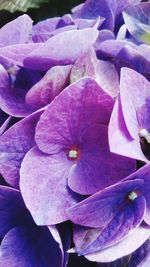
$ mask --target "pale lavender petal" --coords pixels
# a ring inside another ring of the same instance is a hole
[[[2,47],[0,50],[0,62],[5,66],[6,66],[6,62],[10,64],[16,64],[20,66],[23,66],[23,62],[24,58],[28,56],[31,52],[41,47],[41,44],[32,43],[29,43],[25,44],[16,44],[5,47]]]
[[[74,63],[77,58],[82,54],[86,52],[95,42],[98,36],[98,32],[96,29],[92,28],[87,28],[89,29],[67,31],[60,33],[55,36],[51,38],[41,46],[41,48],[34,51],[27,56],[24,61],[25,66],[27,66],[31,68],[42,70],[47,70],[51,67],[57,65],[66,65]]]
[[[150,97],[150,84],[143,76],[136,72],[132,70],[127,68],[123,68],[121,72],[120,89],[120,95],[123,114],[125,121],[127,127],[129,132],[133,139],[137,139],[138,141],[138,135],[139,127],[143,127],[142,126],[140,122],[138,122],[137,114],[138,110],[140,110],[145,103],[148,97]],[[131,91],[131,87],[132,89],[132,94]]]
[[[11,117],[10,115],[0,127],[0,135],[2,135],[8,127],[9,124],[11,119]]]
[[[35,221],[39,225],[47,225],[59,223],[68,219],[66,212],[66,209],[76,203],[76,199],[74,195],[67,186],[67,179],[69,170],[73,162],[67,160],[65,153],[59,153],[53,156],[48,155],[41,152],[35,147],[27,153],[23,161],[20,172],[21,174],[20,184],[21,190],[25,203],[30,211]]]
[[[108,93],[110,96],[115,97],[117,96],[120,90],[119,85],[119,77],[117,71],[115,67],[112,63],[106,61],[100,60],[97,62],[96,69],[96,80],[100,86],[104,89],[104,91]]]
[[[105,19],[100,17],[99,17],[95,19],[86,19],[80,18],[74,19],[75,24],[76,24],[78,29],[90,28],[94,28],[99,29],[102,24],[103,23]]]
[[[139,141],[132,138],[129,132],[125,123],[122,111],[121,102],[120,104],[120,99],[119,97],[116,101],[111,117],[109,125],[108,136],[109,134],[109,143],[110,151],[117,154],[126,156],[127,157],[139,160],[146,162],[148,162],[141,149],[141,147]]]
[[[117,259],[130,254],[132,253],[142,245],[150,236],[150,229],[145,227],[142,227],[142,226],[135,229],[126,237],[120,242],[112,246],[98,252],[90,254],[85,255],[86,258],[91,261],[104,262],[111,262],[117,260]],[[142,267],[146,267],[145,265]]]
[[[29,37],[32,29],[32,20],[27,14],[23,14],[25,15],[20,16],[14,20],[8,23],[0,29],[0,47],[16,44],[23,43],[25,43],[29,41]]]
[[[115,67],[112,63],[101,60],[97,60],[95,52],[92,48],[88,52],[77,59],[72,68],[70,78],[71,83],[76,81],[81,78],[87,76],[94,78],[98,83],[104,91],[105,91],[112,97],[116,97],[119,91],[119,79],[117,71]]]

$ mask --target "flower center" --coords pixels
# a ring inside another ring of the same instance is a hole
[[[128,199],[130,201],[134,201],[138,196],[137,192],[133,191],[130,193],[129,192]]]
[[[68,157],[70,160],[74,160],[78,159],[78,158],[80,154],[80,150],[77,148],[73,148],[69,150],[68,153]]]
[[[148,143],[150,143],[150,134],[148,130],[144,128],[143,128],[139,130],[139,135],[141,138],[145,138]]]

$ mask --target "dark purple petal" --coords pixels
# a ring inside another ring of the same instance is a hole
[[[141,187],[141,191],[146,200],[146,212],[144,218],[145,222],[150,225],[150,194],[149,196],[150,188],[150,163],[149,163],[147,164],[143,167],[138,170],[126,178],[125,179],[125,180],[142,179],[144,182],[143,186]]]
[[[29,149],[33,146],[35,145],[34,139],[35,127],[37,123],[37,121],[42,112],[43,111],[39,111],[22,120],[14,125],[5,132],[0,138],[0,172],[4,177],[9,184],[13,186],[18,188],[19,184],[19,174],[20,166],[24,156]]]
[[[55,36],[51,38],[46,42],[38,49],[34,51],[27,56],[24,61],[25,66],[35,69],[42,70],[47,70],[51,67],[57,65],[66,65],[74,63],[77,58],[82,54],[86,52],[95,42],[98,36],[98,32],[96,29],[92,28],[87,28],[89,29],[79,30],[73,30],[60,33]]]
[[[145,74],[150,72],[150,61],[144,56],[142,52],[141,53],[136,49],[127,45],[125,47],[120,50],[115,59],[115,63],[118,70],[119,68],[119,70],[123,67],[127,67],[136,70],[137,72]]]
[[[105,248],[118,242],[123,238],[132,230],[140,224],[144,216],[145,210],[145,199],[141,194],[140,189],[143,183],[142,180],[136,180],[132,181],[129,181],[114,185],[103,190],[90,197],[76,205],[68,210],[68,215],[71,220],[75,223],[81,225],[90,227],[99,228],[99,233],[98,237],[96,231],[96,237],[92,241],[85,238],[85,243],[83,242],[81,247],[77,248],[78,253],[82,255],[99,251],[101,249]]]
[[[113,30],[114,24],[114,17],[113,10],[111,9],[115,9],[116,5],[116,1],[113,1],[113,5],[111,5],[111,0],[106,0],[100,1],[102,0],[97,0],[96,2],[93,0],[87,0],[84,5],[79,6],[78,10],[75,11],[73,15],[73,17],[78,18],[94,19],[100,16],[101,17],[105,18],[105,20],[103,24],[103,28],[105,29],[109,29]]]
[[[83,130],[93,123],[102,123],[107,124],[109,120],[113,105],[113,100],[108,94],[104,92],[101,88],[93,79],[89,78],[82,78],[75,83],[69,86],[60,94],[54,100],[48,107],[41,117],[36,130],[36,142],[39,148],[44,152],[48,153],[52,153],[68,148],[73,145],[78,145],[79,140]]]
[[[23,201],[19,191],[5,186],[0,186],[0,232],[0,238],[3,238],[5,235],[9,230],[17,225],[26,224],[31,223],[32,219],[30,215],[26,209]]]
[[[44,267],[51,266],[62,267],[62,253],[58,243],[54,239],[47,227],[38,227],[32,228],[25,226],[20,226],[12,229],[7,233],[2,241],[0,248],[0,266],[7,266],[16,267],[14,266],[28,267],[39,266]]]
[[[26,204],[32,215],[35,221],[39,225],[47,225],[59,223],[68,219],[66,212],[66,209],[76,203],[76,199],[73,193],[72,194],[67,186],[67,179],[69,170],[72,164],[72,162],[67,159],[66,155],[62,152],[52,156],[44,154],[35,147],[27,153],[23,161],[20,172],[21,176],[20,185],[22,194]]]

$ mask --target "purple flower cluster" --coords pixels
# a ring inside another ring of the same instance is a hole
[[[45,20],[34,25],[29,15],[23,15],[7,24],[0,29],[0,178],[0,267],[72,267],[67,263],[71,253],[75,253],[100,266],[120,267],[124,266],[133,267],[150,267],[150,261],[150,79],[150,1],[145,3],[139,0],[89,0],[74,8],[71,14]]]

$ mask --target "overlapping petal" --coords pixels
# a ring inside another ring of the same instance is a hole
[[[87,29],[80,30],[76,30],[68,31],[60,33],[53,37],[49,39],[38,49],[34,51],[27,56],[24,61],[25,66],[35,69],[47,71],[50,67],[57,65],[65,65],[74,63],[77,58],[83,53],[87,51],[95,42],[98,36],[98,31],[95,29],[91,28],[87,28]]]
[[[22,160],[28,150],[35,145],[34,137],[35,131],[35,127],[40,116],[42,112],[41,110],[22,120],[14,125],[10,128],[1,136],[0,141],[0,172],[4,177],[9,184],[13,186],[18,188],[19,186],[19,172]]]
[[[68,210],[68,215],[71,220],[75,223],[81,225],[99,229],[96,232],[96,238],[95,234],[93,238],[84,237],[85,241],[82,242],[78,248],[77,246],[77,252],[82,255],[98,251],[107,247],[115,244],[121,240],[133,229],[139,225],[143,219],[145,212],[145,200],[140,191],[140,188],[143,184],[142,180],[137,179],[133,181],[128,181],[117,184],[107,188],[102,191],[98,192],[85,200],[76,205]],[[95,233],[94,228],[93,231]]]

